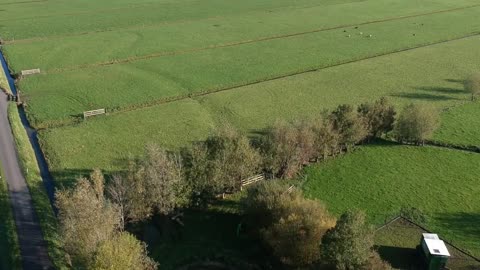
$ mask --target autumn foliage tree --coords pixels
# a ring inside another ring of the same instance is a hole
[[[339,105],[329,116],[329,118],[332,122],[334,128],[340,136],[340,144],[344,146],[348,150],[352,148],[356,144],[362,141],[367,137],[368,133],[368,129],[367,124],[364,118],[360,117],[360,114],[356,111],[354,107],[350,105]]]
[[[390,269],[389,265],[380,259],[380,258],[373,249],[374,241],[374,233],[373,228],[366,223],[366,216],[364,212],[358,211],[348,211],[339,218],[335,227],[328,230],[323,237],[321,246],[322,258],[325,263],[339,270],[353,270]]]
[[[412,103],[403,109],[396,122],[394,131],[396,139],[401,142],[409,142],[419,144],[424,144],[425,140],[430,137],[439,125],[439,114],[434,108],[425,104],[414,104]]]
[[[280,261],[286,265],[297,267],[310,265],[320,259],[320,254],[319,245],[323,235],[327,230],[335,224],[335,220],[328,212],[324,205],[314,200],[305,199],[300,191],[294,188],[290,189],[285,185],[277,181],[269,181],[249,190],[244,203],[247,219],[252,227],[256,228],[262,240],[265,244]]]
[[[386,98],[382,98],[372,103],[364,103],[360,105],[357,109],[360,115],[364,119],[367,126],[368,136],[371,138],[379,137],[393,130],[395,121],[396,111],[393,105],[390,104]]]

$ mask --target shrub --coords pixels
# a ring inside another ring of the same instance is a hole
[[[371,254],[374,241],[374,236],[372,228],[365,223],[366,218],[365,213],[357,211],[348,211],[341,216],[335,227],[327,231],[322,240],[322,244],[321,248],[322,254],[322,259],[328,264],[340,270],[347,270],[360,269],[366,265]]]

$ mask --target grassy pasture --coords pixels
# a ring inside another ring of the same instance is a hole
[[[316,166],[306,168],[307,181],[304,185],[304,189],[307,196],[317,198],[325,202],[331,212],[338,214],[350,208],[364,209],[374,223],[381,224],[389,215],[398,210],[403,206],[423,209],[430,217],[427,225],[430,230],[440,233],[444,238],[478,256],[480,255],[479,228],[478,229],[480,206],[480,188],[478,181],[480,158],[479,154],[432,147],[413,147],[385,143],[362,147],[352,153]]]
[[[103,107],[112,110],[118,110],[156,103],[174,98],[185,97],[193,93],[203,93],[265,80],[281,76],[334,65],[444,40],[461,37],[480,30],[480,23],[474,15],[480,11],[480,7],[451,13],[442,13],[419,18],[413,18],[364,26],[360,29],[366,34],[360,35],[357,29],[349,39],[342,30],[334,30],[296,37],[281,39],[179,55],[173,55],[128,63],[28,77],[20,82],[20,88],[29,101],[28,116],[35,127],[45,127],[70,120],[83,111]],[[373,34],[372,39],[365,36],[369,34]]]
[[[450,109],[442,115],[442,125],[435,135],[433,139],[455,145],[476,146],[480,147],[480,102],[470,103]]]
[[[78,125],[44,130],[40,131],[40,139],[52,170],[58,174],[69,171],[88,170],[97,166],[109,170],[121,168],[119,161],[131,154],[136,155],[141,153],[145,144],[149,142],[156,142],[171,148],[187,145],[192,141],[204,139],[212,128],[226,121],[247,132],[253,132],[266,127],[277,119],[289,120],[309,117],[336,106],[341,103],[357,104],[388,95],[398,106],[410,102],[429,102],[440,108],[468,100],[469,95],[463,91],[461,83],[455,82],[471,73],[480,61],[480,52],[475,50],[480,44],[480,39],[476,37],[462,40],[325,69],[317,72],[309,73],[241,88],[231,91],[217,93],[195,99],[189,99],[138,110],[90,119]]]
[[[265,14],[249,13],[224,17],[216,17],[208,20],[180,22],[175,24],[160,25],[135,29],[123,29],[107,32],[96,32],[84,35],[49,38],[42,40],[22,41],[6,45],[3,49],[9,60],[11,69],[17,73],[21,70],[36,67],[46,70],[69,68],[147,56],[158,55],[252,41],[264,38],[275,37],[361,23],[374,22],[378,20],[393,19],[399,20],[405,16],[427,16],[433,12],[452,10],[446,13],[456,14],[461,11],[452,9],[472,6],[465,2],[425,2],[420,5],[413,1],[388,0],[381,6],[375,1],[341,3],[334,5],[322,2],[315,6],[281,9],[275,9]],[[388,10],[385,5],[389,6]]]
[[[209,0],[205,1],[191,0],[174,1],[170,0],[164,1],[142,1],[138,3],[131,1],[88,1],[88,5],[83,1],[50,1],[17,5],[2,5],[2,18],[0,32],[4,40],[13,40],[48,37],[53,36],[79,34],[132,27],[139,27],[169,23],[188,20],[200,20],[220,16],[229,16],[242,13],[253,12],[267,13],[269,9],[288,8],[319,5],[317,0],[299,0],[294,2],[287,0],[272,0],[258,1],[254,0],[236,1]],[[363,0],[323,0],[320,5],[337,4],[362,1]],[[461,0],[465,3],[472,3],[473,1]]]

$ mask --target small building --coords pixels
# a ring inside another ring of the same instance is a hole
[[[426,269],[431,270],[439,270],[444,269],[448,261],[450,254],[444,242],[439,238],[437,234],[423,233],[422,236],[421,245],[426,265],[427,265]]]

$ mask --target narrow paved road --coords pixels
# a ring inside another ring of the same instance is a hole
[[[46,242],[44,241],[43,236],[37,215],[34,208],[31,196],[24,177],[21,171],[13,137],[7,115],[7,105],[6,96],[0,91],[0,159],[7,183],[16,226],[20,249],[22,264],[24,270],[49,269],[53,269],[53,266],[48,255]]]

